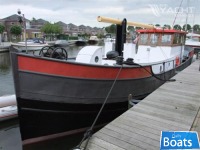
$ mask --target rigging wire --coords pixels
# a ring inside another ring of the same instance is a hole
[[[194,24],[195,26],[194,22],[195,24],[196,13],[196,9],[195,7],[194,14],[193,22],[192,27],[193,25],[192,29],[192,33],[194,33]],[[195,6],[197,6],[196,4]],[[195,2],[196,2],[196,1],[195,0]],[[192,39],[192,36],[191,37]]]
[[[178,14],[180,10],[183,0],[181,0],[181,2],[178,10],[176,14],[173,22],[172,27],[173,28]]]
[[[112,85],[108,93],[107,94],[107,95],[97,115],[93,123],[89,129],[89,130],[86,131],[83,138],[82,139],[78,146],[77,146],[72,150],[79,150],[81,145],[83,142],[83,141],[87,139],[85,146],[83,150],[85,150],[87,147],[89,141],[92,135],[92,132],[95,125],[105,105],[111,93],[118,78],[120,74],[123,67],[123,66],[122,64],[118,72]]]

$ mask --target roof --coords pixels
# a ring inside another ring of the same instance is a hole
[[[7,21],[18,21],[19,19],[19,15],[15,14],[13,15],[12,15],[2,19],[2,20]],[[29,20],[25,18],[26,20],[27,21],[31,21]]]
[[[185,36],[191,37],[189,36],[196,37],[200,37],[200,34],[190,33],[189,33]]]
[[[138,30],[137,31],[137,32],[142,33],[178,33],[187,34],[187,32],[178,30],[170,29],[140,29]]]

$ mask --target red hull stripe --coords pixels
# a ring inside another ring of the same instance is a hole
[[[27,57],[18,55],[18,64],[19,70],[23,71],[27,71],[40,73],[45,74],[62,76],[76,78],[98,79],[115,79],[116,76],[119,70],[119,68],[105,67],[99,66],[101,67],[86,65],[76,64],[64,62],[54,61],[39,58]],[[118,79],[127,79],[140,78],[149,77],[150,75],[147,71],[142,68],[136,68],[138,67],[134,68],[123,68],[120,74]],[[144,68],[150,71],[151,70],[149,66]]]

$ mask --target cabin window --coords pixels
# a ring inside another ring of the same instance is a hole
[[[148,34],[141,34],[140,37],[140,44],[147,44],[148,40]]]
[[[157,45],[158,41],[158,39],[159,35],[157,34],[151,34],[150,37],[150,44]]]
[[[192,37],[192,39],[191,37],[192,41],[200,42],[200,38],[196,37]]]
[[[161,43],[162,45],[166,45],[171,44],[171,41],[172,35],[168,34],[163,34],[162,36]]]
[[[181,44],[184,44],[185,42],[185,37],[182,33],[181,38]]]
[[[181,42],[181,35],[176,33],[177,34],[174,34],[173,44],[180,44]]]

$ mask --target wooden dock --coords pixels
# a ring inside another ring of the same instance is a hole
[[[167,82],[143,100],[113,121],[93,135],[88,143],[87,150],[141,150],[145,149],[152,150],[160,150],[160,139],[161,131],[191,131],[189,130],[197,131],[200,137],[200,73],[199,69],[200,65],[200,60],[196,60],[194,63],[184,70],[173,77],[177,81],[173,82]],[[85,145],[85,141],[82,145],[82,149]]]

